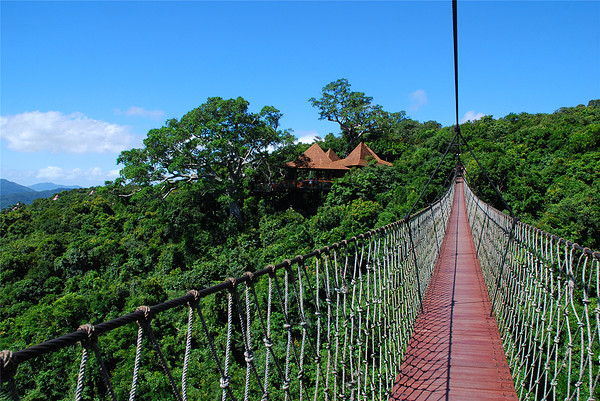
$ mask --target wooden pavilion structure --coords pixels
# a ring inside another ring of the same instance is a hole
[[[304,188],[320,188],[327,189],[331,184],[332,180],[343,176],[354,167],[365,167],[369,162],[370,157],[378,164],[391,166],[392,164],[382,159],[371,149],[361,141],[357,146],[346,158],[342,159],[331,149],[324,151],[317,143],[313,143],[300,157],[294,161],[286,163],[285,166],[289,171],[286,185],[289,187]],[[298,178],[302,175],[307,177]]]

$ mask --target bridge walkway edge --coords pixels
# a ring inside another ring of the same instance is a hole
[[[506,359],[495,318],[490,316],[491,305],[475,250],[473,238],[467,217],[462,178],[458,178],[453,205],[446,233],[432,279],[423,301],[423,312],[419,315],[392,393],[390,400],[454,400],[458,401],[471,400],[489,401],[506,400],[518,400],[513,381]]]

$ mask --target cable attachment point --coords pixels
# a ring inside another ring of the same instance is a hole
[[[189,306],[197,306],[199,302],[199,292],[196,290],[191,290],[185,295],[191,296],[194,298],[190,301],[188,303]]]
[[[236,279],[232,277],[230,277],[225,281],[230,283],[230,290],[234,289],[237,285]]]
[[[141,327],[146,328],[149,324],[149,323],[152,318],[151,309],[147,306],[140,306],[136,308],[136,312],[139,312],[138,311],[143,313],[143,318],[138,320],[137,322]]]
[[[230,384],[230,378],[229,376],[225,376],[220,378],[220,388],[222,389],[226,389]]]
[[[13,352],[9,350],[0,351],[0,383],[7,381],[15,375],[18,365],[15,357]]]
[[[243,276],[247,277],[248,278],[248,282],[253,283],[254,281],[254,273],[249,271],[246,271]]]
[[[97,338],[97,337],[94,332],[95,330],[93,325],[89,324],[85,324],[78,327],[77,331],[83,331],[87,334],[87,338],[81,341],[81,344],[85,347],[83,348],[88,348],[90,344],[95,343]]]

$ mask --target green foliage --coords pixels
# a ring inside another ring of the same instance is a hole
[[[372,104],[373,98],[361,92],[351,91],[348,79],[339,79],[323,87],[321,97],[317,99],[313,97],[308,101],[319,110],[319,119],[331,121],[340,125],[342,137],[347,146],[342,150],[335,146],[330,146],[341,154],[350,152],[361,140],[369,140],[373,141],[382,136],[388,136],[395,131],[405,118],[405,111],[390,113],[383,110],[381,106]]]
[[[480,162],[518,216],[526,222],[550,232],[594,249],[600,248],[600,117],[600,108],[597,101],[590,101],[589,106],[564,107],[552,114],[512,114],[496,120],[489,115],[478,121],[463,124],[462,131]],[[470,181],[485,199],[491,200],[496,207],[503,209],[504,205],[494,193],[472,156],[463,152],[462,157],[466,166]]]
[[[266,106],[258,113],[250,113],[249,102],[240,97],[226,100],[216,97],[212,97],[199,107],[185,114],[180,120],[170,119],[164,127],[150,130],[144,142],[144,148],[123,151],[117,161],[124,165],[121,174],[122,179],[143,185],[161,182],[172,190],[176,183],[202,180],[212,186],[224,189],[229,199],[231,213],[241,219],[239,208],[240,194],[244,179],[250,171],[257,168],[266,161],[269,147],[276,147],[290,141],[291,137],[288,133],[277,130],[282,114],[272,106]]]
[[[401,113],[378,112],[373,116],[374,128],[360,135],[376,153],[394,162],[393,167],[370,164],[335,181],[329,193],[271,194],[252,193],[252,183],[282,177],[278,166],[297,157],[308,145],[286,145],[267,153],[266,145],[286,138],[276,128],[279,112],[269,107],[257,114],[248,112],[245,100],[210,99],[205,105],[149,133],[144,148],[122,153],[120,160],[127,162],[122,177],[138,182],[136,186],[109,183],[103,187],[62,192],[57,200],[39,199],[30,204],[0,211],[0,349],[20,349],[75,330],[80,324],[101,322],[130,312],[140,305],[151,305],[218,282],[342,240],[402,218],[410,210],[455,133],[435,122],[418,123]],[[462,125],[463,133],[479,160],[519,216],[527,222],[589,247],[600,249],[600,101],[588,105],[561,109],[550,115],[511,114],[498,120],[490,116]],[[19,366],[18,389],[29,400],[72,398],[80,350],[72,347]],[[119,398],[126,398],[131,379],[136,327],[128,326],[102,335],[101,350],[107,357]],[[190,398],[211,399],[218,388],[218,377],[208,346],[199,334],[194,340],[193,367]],[[179,375],[184,329],[181,314],[167,312],[159,317],[161,345],[173,355],[170,361]],[[169,390],[154,350],[146,343],[144,356],[149,363],[141,374],[144,388],[157,388],[154,399],[168,399]],[[231,181],[227,164],[252,142],[254,133],[261,149],[243,171],[235,195],[226,192]],[[224,339],[226,295],[218,294],[205,298],[208,328],[217,338]],[[473,187],[498,207],[502,207],[474,159],[463,147],[461,156]],[[415,209],[434,201],[445,187],[456,161],[451,151]],[[105,397],[101,375],[92,361],[86,397],[96,400]],[[342,155],[347,144],[346,137],[329,134],[320,143]],[[197,178],[182,186],[149,185],[176,175],[195,174]],[[246,218],[242,227],[227,210],[234,199]],[[373,110],[368,97],[356,92],[357,106]],[[237,123],[250,126],[248,136],[235,129]],[[346,81],[330,89],[350,91]],[[258,298],[264,297],[265,289],[257,282]],[[230,149],[226,138],[240,140]],[[207,169],[191,167],[200,159]],[[243,352],[236,350],[234,355],[243,362]],[[243,377],[243,368],[231,373]]]

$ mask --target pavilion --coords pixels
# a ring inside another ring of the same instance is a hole
[[[342,159],[331,149],[324,151],[317,143],[313,143],[307,150],[294,161],[286,163],[285,166],[289,171],[288,178],[288,185],[295,187],[322,187],[330,185],[332,179],[342,177],[353,167],[365,167],[369,162],[368,158],[372,158],[378,164],[390,166],[393,164],[382,159],[371,149],[361,141],[357,146],[346,158]],[[298,180],[298,172],[308,172],[309,179]]]

